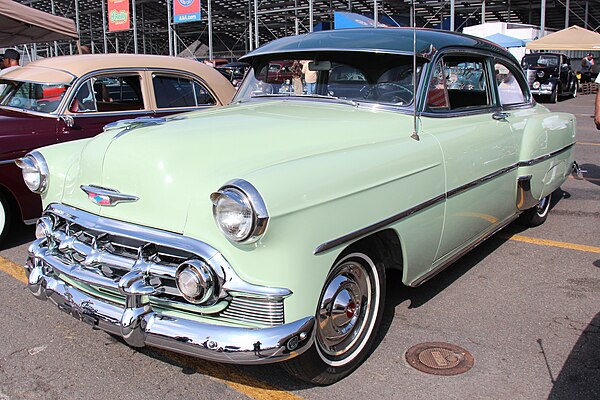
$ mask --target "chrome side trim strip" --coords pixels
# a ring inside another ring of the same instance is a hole
[[[413,214],[447,199],[448,198],[471,189],[493,179],[516,169],[519,164],[514,164],[499,170],[473,181],[419,204],[416,206],[381,221],[322,244],[317,247],[313,254],[317,255],[338,246],[375,232],[381,229]]]
[[[18,160],[16,159],[12,159],[8,160],[0,161],[0,165],[11,164]]]
[[[518,164],[514,164],[494,172],[476,180],[451,190],[446,193],[447,197],[450,197],[462,193],[488,181],[507,173],[510,172],[518,167]]]
[[[531,166],[540,163],[561,153],[571,148],[576,144],[574,143],[571,144],[566,146],[560,149],[555,151],[535,158],[527,161],[523,161],[519,162],[518,166],[521,167]]]
[[[515,214],[504,220],[498,225],[494,226],[486,233],[485,233],[476,240],[468,245],[460,251],[427,273],[408,284],[411,287],[416,287],[430,279],[442,271],[457,260],[481,243],[502,229],[516,219],[519,214]]]
[[[445,200],[447,194],[441,194],[416,206],[376,223],[345,235],[333,240],[324,243],[318,246],[314,251],[314,255],[317,255],[345,243],[352,241],[368,234],[379,230],[411,215]]]

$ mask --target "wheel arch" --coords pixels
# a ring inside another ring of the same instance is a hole
[[[334,265],[342,258],[356,249],[363,247],[374,250],[379,261],[383,262],[385,269],[402,271],[404,263],[403,258],[403,250],[399,235],[395,230],[390,228],[375,232],[350,244],[340,252],[334,263]]]

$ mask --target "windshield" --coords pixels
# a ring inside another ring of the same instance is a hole
[[[413,58],[408,56],[367,53],[323,53],[306,59],[290,58],[263,60],[256,60],[241,86],[234,101],[246,101],[252,98],[277,97],[329,98],[358,103],[375,103],[399,106],[411,105],[414,96],[413,77]],[[422,60],[418,60],[417,69],[417,79],[422,67]]]
[[[65,84],[47,84],[4,80],[0,80],[0,106],[9,106],[25,110],[49,113],[56,111],[69,85]]]
[[[522,65],[523,69],[548,68],[557,68],[559,63],[559,57],[555,55],[548,55],[541,54],[537,55],[533,55],[527,56],[522,60]]]

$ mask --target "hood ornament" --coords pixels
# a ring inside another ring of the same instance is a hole
[[[135,196],[131,195],[123,194],[118,191],[113,189],[105,188],[93,185],[83,185],[79,187],[88,195],[88,199],[94,203],[101,206],[114,206],[120,203],[127,202],[134,202],[140,199]]]

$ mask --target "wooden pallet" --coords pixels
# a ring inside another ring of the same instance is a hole
[[[580,88],[581,94],[595,94],[598,90],[598,84],[597,84],[593,82],[585,82],[587,83],[582,83],[580,84]]]

